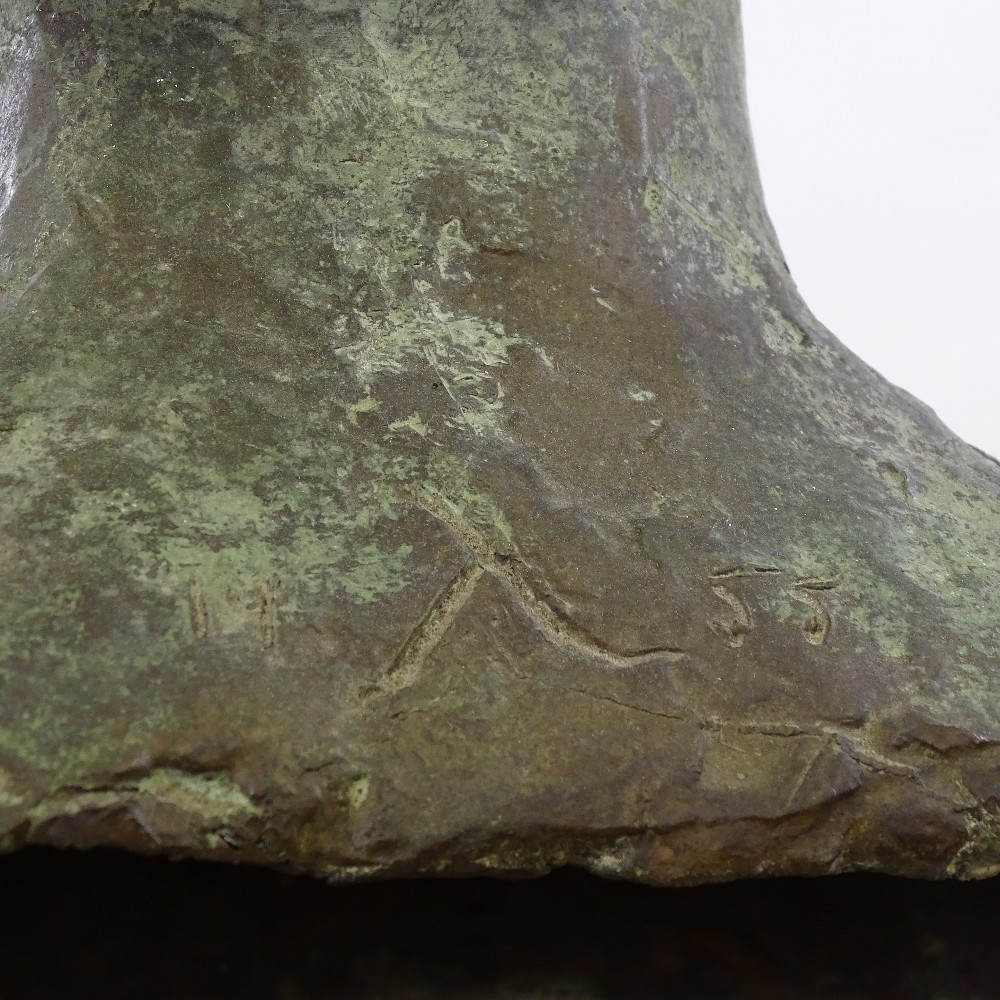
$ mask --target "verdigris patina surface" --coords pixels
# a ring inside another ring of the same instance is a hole
[[[661,883],[872,868],[921,876],[992,874],[1000,863],[1000,469],[845,350],[799,301],[763,209],[746,118],[737,5],[729,0],[482,0],[286,0],[6,0],[1,18],[0,245],[2,252],[0,823],[5,843],[98,844],[292,867],[333,877],[542,869],[565,864]]]

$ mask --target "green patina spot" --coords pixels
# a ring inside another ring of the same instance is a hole
[[[993,877],[1000,873],[1000,813],[995,809],[977,809],[965,813],[967,840],[955,854],[947,868],[947,874],[952,877],[956,876],[965,879],[980,879]]]

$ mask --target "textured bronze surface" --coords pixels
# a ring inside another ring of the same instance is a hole
[[[949,433],[929,410],[867,369],[812,318],[795,293],[763,208],[746,119],[737,4],[723,0],[438,3],[431,0],[48,0],[39,7],[7,0],[0,18],[0,215],[2,366],[0,405],[0,825],[6,843],[92,844],[273,865],[345,879],[415,873],[533,871],[574,863],[600,873],[665,883],[868,868],[925,877],[990,875],[998,868],[1000,469]]]

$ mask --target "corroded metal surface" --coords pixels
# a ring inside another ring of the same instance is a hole
[[[1000,469],[848,353],[799,302],[763,210],[745,115],[737,10],[731,2],[536,3],[510,0],[444,6],[430,0],[107,0],[4,8],[0,147],[3,341],[0,821],[9,848],[25,842],[97,844],[287,866],[331,876],[542,869],[572,862],[602,873],[667,882],[870,868],[927,876],[991,874],[997,863],[996,765],[1000,759]]]

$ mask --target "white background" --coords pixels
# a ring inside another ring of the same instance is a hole
[[[826,0],[742,0],[751,118],[767,205],[795,281],[813,312],[839,339],[889,379],[928,403],[957,434],[1000,457],[1000,346],[997,339],[1000,254],[1000,3],[995,0]]]

